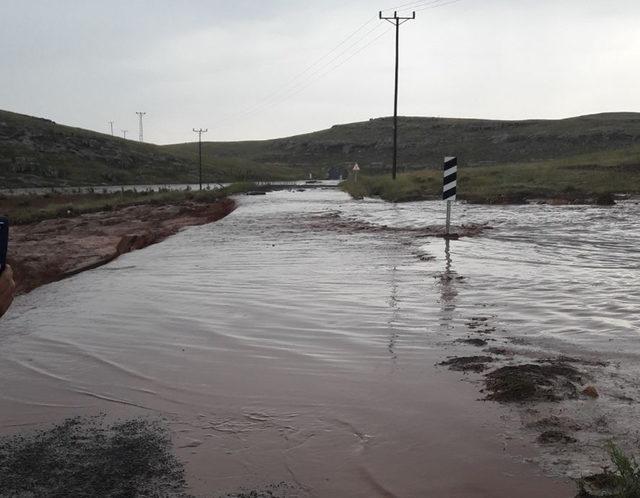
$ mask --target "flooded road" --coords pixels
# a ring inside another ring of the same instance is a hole
[[[446,253],[444,240],[419,237],[409,229],[442,223],[445,206],[437,202],[392,205],[377,201],[353,201],[339,191],[274,192],[262,197],[243,197],[237,211],[215,224],[190,228],[160,244],[123,256],[109,265],[39,289],[19,298],[0,326],[0,424],[5,434],[75,415],[105,412],[113,417],[139,415],[166,417],[173,432],[179,457],[185,462],[193,494],[212,497],[242,489],[273,489],[284,496],[400,496],[511,497],[517,488],[519,496],[572,496],[572,484],[540,477],[537,466],[522,461],[538,453],[513,425],[504,406],[479,401],[478,387],[435,365],[446,357],[472,317],[489,316],[499,336],[524,338],[534,348],[608,355],[630,373],[640,353],[639,335],[640,207],[630,201],[611,208],[531,206],[505,207],[455,206],[453,219],[460,223],[488,223],[494,228],[477,237],[452,241]],[[378,230],[362,230],[363,223],[377,226]]]

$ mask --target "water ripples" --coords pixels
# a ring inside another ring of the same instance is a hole
[[[184,396],[222,391],[222,383],[251,382],[252,376],[279,371],[311,376],[363,374],[387,361],[391,370],[419,361],[472,316],[489,309],[504,333],[611,353],[640,354],[638,309],[640,304],[640,208],[633,202],[623,202],[614,207],[570,206],[454,206],[454,222],[491,225],[480,237],[451,241],[449,262],[445,256],[444,240],[419,238],[403,231],[331,231],[331,218],[405,230],[443,223],[445,208],[442,202],[424,202],[393,205],[374,200],[354,202],[341,192],[317,191],[302,193],[277,192],[258,198],[241,198],[239,210],[216,224],[190,228],[158,245],[126,255],[107,266],[50,285],[18,299],[10,315],[2,323],[2,371],[7,379],[29,376],[50,381],[60,388],[147,406],[147,402],[128,401],[130,384],[139,393],[188,404]],[[221,366],[230,371],[247,360],[250,369],[242,381],[220,376]]]

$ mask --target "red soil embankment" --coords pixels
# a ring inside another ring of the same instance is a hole
[[[81,215],[76,217],[47,220],[32,224],[12,227],[8,261],[13,268],[18,293],[26,293],[38,287],[108,263],[120,255],[161,241],[186,227],[210,223],[220,219],[232,212],[237,205],[230,199],[223,199],[214,203],[187,202],[167,205],[135,205],[116,210]]]

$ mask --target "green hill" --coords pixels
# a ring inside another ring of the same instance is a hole
[[[457,155],[463,165],[470,166],[546,161],[600,152],[623,150],[640,144],[640,113],[609,113],[559,120],[498,121],[492,120],[409,117],[399,117],[399,166],[408,169],[439,168],[445,155]],[[209,158],[240,158],[260,164],[285,165],[303,169],[325,169],[335,166],[347,166],[357,162],[370,174],[389,170],[392,154],[392,118],[381,118],[357,123],[333,126],[329,129],[313,133],[266,141],[207,143],[203,146]],[[194,149],[190,144],[165,146],[171,153],[185,157]]]
[[[609,113],[557,120],[498,121],[494,120],[406,117],[399,119],[399,170],[438,169],[445,155],[457,155],[463,167],[514,165],[567,164],[590,167],[640,164],[640,113]],[[197,145],[193,143],[157,146],[56,124],[48,120],[0,111],[0,186],[115,184],[197,182]],[[204,180],[212,181],[256,180],[306,178],[310,172],[316,177],[325,177],[331,169],[344,174],[349,166],[358,161],[365,174],[389,172],[392,150],[392,118],[378,118],[364,122],[332,126],[326,130],[285,138],[260,141],[203,143]]]
[[[65,186],[120,184],[141,184],[197,182],[198,176],[197,162],[189,154],[173,155],[167,148],[77,128],[60,125],[48,120],[0,110],[0,188],[10,188],[36,186]],[[286,168],[268,168],[230,158],[209,160],[203,168],[204,181],[233,181],[245,177],[270,179],[282,177],[289,178],[299,174]]]

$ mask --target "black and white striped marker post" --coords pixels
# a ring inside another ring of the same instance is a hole
[[[450,229],[451,207],[452,202],[456,200],[457,178],[457,157],[445,157],[444,163],[443,182],[443,200],[447,202],[446,227],[446,235],[450,235]]]

